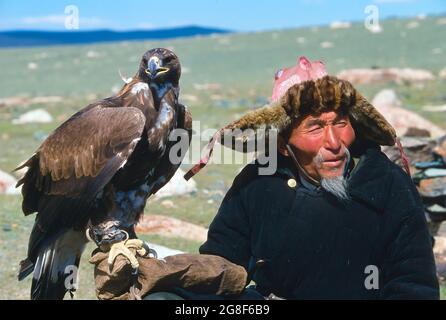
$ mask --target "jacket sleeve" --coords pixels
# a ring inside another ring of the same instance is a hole
[[[203,254],[211,254],[221,256],[229,260],[234,263],[242,266],[248,270],[249,259],[251,255],[250,244],[250,224],[247,210],[244,204],[244,191],[240,181],[243,177],[239,175],[235,180],[233,185],[227,193],[217,213],[209,228],[207,241],[200,247],[199,252]]]
[[[397,171],[390,194],[389,205],[385,213],[390,218],[386,221],[389,228],[389,243],[382,268],[383,274],[382,280],[383,290],[381,291],[383,299],[439,299],[439,289],[434,258],[432,248],[432,241],[428,230],[421,200],[415,187],[409,177],[403,171]]]

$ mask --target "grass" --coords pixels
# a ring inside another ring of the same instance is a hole
[[[389,20],[383,22],[384,33],[372,34],[365,30],[362,24],[355,24],[348,30],[334,30],[324,27],[229,35],[160,41],[127,42],[95,45],[12,49],[0,50],[0,68],[2,72],[0,98],[15,96],[29,97],[53,95],[64,97],[61,103],[5,106],[0,106],[0,170],[10,171],[34,152],[45,136],[72,114],[95,99],[108,96],[123,84],[118,75],[119,68],[124,75],[131,76],[135,72],[142,53],[150,48],[160,46],[171,48],[180,56],[183,68],[181,95],[189,106],[195,120],[199,120],[204,128],[218,128],[252,108],[262,105],[270,97],[274,71],[281,67],[293,65],[299,55],[305,55],[314,60],[321,59],[326,61],[329,73],[334,74],[343,69],[359,67],[406,67],[427,69],[435,74],[446,65],[443,57],[446,52],[445,27],[436,23],[437,17],[429,17],[421,21],[418,28],[410,29],[406,27],[410,20]],[[30,279],[17,283],[18,262],[26,256],[28,236],[33,223],[33,217],[24,217],[21,211],[21,197],[0,195],[0,299],[27,299],[30,285]],[[214,165],[210,164],[196,178],[198,192],[193,195],[175,198],[175,207],[168,210],[157,201],[149,201],[146,213],[168,215],[207,227],[217,211],[220,203],[241,165]],[[437,105],[446,103],[446,80],[436,80],[425,83],[423,87],[406,84],[390,84],[357,87],[370,99],[382,88],[393,88],[406,108],[417,112],[446,129],[446,113],[429,113],[422,110],[423,105]],[[43,107],[57,120],[51,124],[14,125],[10,122],[24,112]],[[91,267],[86,253],[81,261],[79,299],[95,299]],[[158,235],[142,235],[145,240],[190,252],[198,252],[199,243],[178,238],[163,237]],[[211,90],[201,90],[197,84],[215,83],[220,86]],[[333,48],[325,49],[320,46],[323,41],[333,42]],[[87,58],[90,51],[99,53],[99,58]],[[28,69],[29,62],[37,63],[37,69]],[[441,288],[442,298],[446,300],[446,286]],[[85,252],[91,252],[94,247],[90,245]]]

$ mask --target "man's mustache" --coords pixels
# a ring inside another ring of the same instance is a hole
[[[342,151],[342,155],[331,158],[324,158],[323,153],[322,155],[321,148],[318,152],[318,153],[313,160],[315,162],[316,166],[320,167],[321,166],[323,162],[334,162],[339,160],[343,160],[349,157],[350,155],[348,148],[347,148],[344,146],[343,145]]]

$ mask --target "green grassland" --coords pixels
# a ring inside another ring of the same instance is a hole
[[[140,56],[148,49],[160,46],[172,49],[179,55],[183,68],[181,94],[196,120],[201,121],[202,128],[218,128],[250,109],[263,105],[268,99],[271,93],[274,72],[280,67],[293,65],[299,55],[305,55],[312,60],[325,60],[329,73],[334,74],[343,69],[359,67],[406,67],[427,69],[435,74],[446,65],[446,26],[437,23],[438,17],[430,17],[420,21],[417,28],[408,28],[409,19],[383,21],[383,33],[371,34],[360,22],[350,28],[334,30],[327,27],[318,27],[255,33],[234,34],[163,41],[128,42],[93,45],[0,50],[0,98],[16,96],[30,97],[55,95],[63,97],[63,102],[0,107],[0,170],[9,171],[32,154],[44,137],[73,113],[96,99],[108,96],[123,84],[117,71],[131,77],[138,67]],[[22,216],[20,205],[20,196],[4,196],[0,197],[0,299],[27,299],[31,279],[18,283],[16,279],[19,260],[25,257],[28,237],[34,218]],[[145,213],[170,215],[206,227],[213,218],[224,195],[242,165],[209,165],[197,178],[198,192],[189,196],[174,198],[176,207],[168,210],[157,201],[150,201]],[[428,113],[421,110],[422,105],[446,104],[446,80],[434,80],[419,86],[407,84],[390,84],[358,87],[366,97],[372,98],[374,94],[385,87],[394,89],[406,108],[418,112],[440,126],[446,129],[446,113]],[[81,284],[76,298],[85,299],[94,298],[93,273],[87,260],[93,248],[90,244],[81,264]],[[57,120],[49,124],[12,125],[11,120],[27,111],[44,107]],[[182,239],[144,234],[143,239],[189,252],[197,252],[200,243]],[[201,90],[199,85],[211,83],[219,85],[215,89]],[[321,43],[328,41],[333,44],[333,48],[322,48]],[[27,67],[30,62],[36,63],[38,68],[31,70]],[[213,192],[203,192],[204,188]]]

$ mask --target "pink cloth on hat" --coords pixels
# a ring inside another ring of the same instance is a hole
[[[327,75],[324,63],[320,61],[316,61],[310,62],[307,58],[302,56],[298,60],[296,66],[288,68],[284,68],[280,70],[276,73],[273,91],[271,99],[273,103],[278,100],[290,87],[296,84],[309,80],[315,80],[324,76]]]

